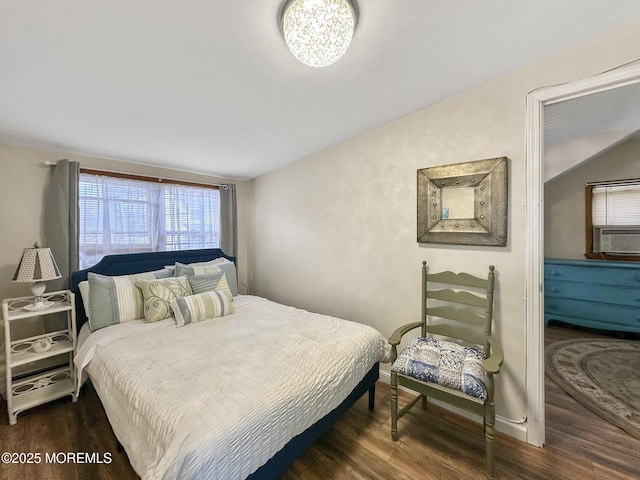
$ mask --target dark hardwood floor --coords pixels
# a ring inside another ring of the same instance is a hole
[[[426,411],[417,406],[399,422],[400,441],[392,442],[390,438],[390,397],[388,384],[378,382],[375,411],[368,411],[366,395],[286,471],[281,480],[346,479],[482,479],[484,474],[484,445],[482,426],[432,405]],[[609,424],[574,401],[548,379],[546,385],[546,444],[544,448],[537,448],[501,434],[497,435],[497,471],[500,479],[540,479],[585,480],[640,479],[640,441],[618,428]],[[138,479],[129,463],[126,453],[117,451],[116,442],[96,393],[90,386],[83,390],[77,404],[64,399],[27,411],[19,416],[17,425],[9,426],[4,402],[0,402],[0,452],[40,453],[43,458],[46,453],[79,452],[110,454],[113,461],[107,464],[81,463],[0,464],[0,479],[25,480],[40,478],[67,480],[80,479]],[[556,327],[546,327],[546,343],[594,334]],[[405,404],[411,397],[401,391],[400,402]]]

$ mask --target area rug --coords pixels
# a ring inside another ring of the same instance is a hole
[[[580,403],[609,422],[623,429],[635,437],[640,438],[640,341],[605,339],[582,339],[556,342],[547,347],[546,356],[546,374],[567,393]]]

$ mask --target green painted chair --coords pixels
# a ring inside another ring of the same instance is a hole
[[[398,439],[397,421],[421,399],[423,407],[427,408],[427,400],[429,396],[483,416],[486,445],[486,476],[490,479],[495,479],[495,433],[494,374],[498,374],[503,360],[503,352],[496,340],[491,338],[494,289],[494,267],[490,266],[487,278],[483,279],[464,273],[443,272],[439,273],[428,273],[426,261],[422,261],[422,295],[421,320],[398,328],[389,339],[392,349],[391,390],[391,434],[394,441]],[[398,412],[398,386],[402,386],[417,392],[418,396]],[[421,337],[410,339],[399,356],[396,349],[405,334],[417,328],[421,329]]]

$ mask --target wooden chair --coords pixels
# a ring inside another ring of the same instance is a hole
[[[398,328],[389,339],[392,349],[391,392],[391,434],[394,441],[398,438],[397,421],[421,399],[425,409],[429,396],[483,416],[486,445],[486,476],[490,479],[495,479],[495,437],[494,374],[498,374],[503,360],[503,351],[491,336],[494,289],[494,267],[490,265],[487,280],[464,273],[455,273],[448,271],[432,274],[427,272],[427,263],[422,261],[422,293],[421,320]],[[398,412],[398,385],[417,391],[420,395]],[[417,328],[421,328],[421,337],[409,340],[399,357],[396,349],[405,334]],[[484,385],[479,380],[485,374]]]

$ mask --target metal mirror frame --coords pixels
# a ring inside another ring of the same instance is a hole
[[[432,243],[462,245],[507,246],[508,190],[508,157],[493,158],[456,164],[426,168],[417,170],[417,243]],[[442,219],[442,194],[444,189],[470,187],[474,188],[474,218],[466,219]]]

